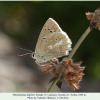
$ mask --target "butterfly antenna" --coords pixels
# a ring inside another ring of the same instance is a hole
[[[26,54],[18,55],[19,56],[25,56],[23,55],[33,54],[31,53],[24,53]]]
[[[34,54],[35,53],[30,50],[22,48],[17,47],[17,48],[27,51],[31,52],[29,53],[27,53],[20,55],[17,56],[22,56],[30,54]]]
[[[16,47],[22,50],[28,51],[32,53],[32,51],[27,49]]]

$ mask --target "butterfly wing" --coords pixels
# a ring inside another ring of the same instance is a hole
[[[36,45],[35,52],[37,55],[40,51],[39,48],[41,48],[41,44],[43,44],[43,39],[48,35],[53,33],[54,32],[61,32],[62,30],[59,26],[56,21],[55,21],[51,18],[49,18],[44,25],[41,31]]]
[[[46,62],[54,58],[56,58],[60,57],[64,55],[67,55],[69,50],[71,49],[71,41],[66,33],[62,31],[62,30],[57,23],[58,22],[56,22],[51,18],[49,18],[43,27],[41,32],[36,46],[34,58],[35,58],[37,62],[41,63]]]
[[[69,55],[68,54],[71,49],[71,41],[68,37],[66,33],[62,31],[63,32],[56,32],[52,34],[47,36],[46,39],[48,40],[44,40],[42,46],[41,44],[42,47],[40,55],[39,53],[40,59],[42,59],[42,63],[44,60],[46,62],[54,58],[57,58],[65,55]]]

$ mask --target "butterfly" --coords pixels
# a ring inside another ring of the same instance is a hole
[[[32,58],[35,59],[36,59],[36,63],[39,64],[45,63],[55,58],[57,58],[61,57],[65,55],[68,55],[70,50],[71,50],[71,45],[72,43],[70,39],[67,34],[68,33],[66,33],[63,31],[55,20],[51,18],[49,18],[44,25],[41,31],[36,45],[35,52],[32,53]]]

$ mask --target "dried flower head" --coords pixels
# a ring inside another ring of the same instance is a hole
[[[80,88],[79,83],[81,81],[84,74],[83,75],[83,71],[85,67],[82,67],[80,66],[82,62],[76,63],[72,63],[74,62],[70,59],[71,60],[63,60],[62,63],[65,68],[63,74],[65,81],[69,83],[70,87],[74,90],[79,89]]]
[[[55,58],[51,60],[51,62],[45,64],[41,64],[39,68],[42,72],[42,73],[46,73],[50,71],[51,75],[54,76],[55,76],[57,71],[59,68],[59,63],[58,59]]]
[[[97,28],[97,26],[100,31],[100,8],[99,8],[97,9],[96,9],[94,13],[87,12],[86,15],[87,19],[90,20],[90,29]]]
[[[70,59],[64,59],[60,62],[59,63],[58,59],[54,59],[50,62],[52,63],[42,64],[40,67],[40,68],[43,73],[50,72],[50,73],[53,77],[54,78],[50,79],[49,83],[52,82],[54,82],[58,77],[61,72],[62,74],[59,79],[59,81],[55,84],[61,89],[62,81],[64,78],[67,83],[68,81],[68,83],[73,90],[79,89],[80,88],[79,84],[82,79],[83,75],[84,75],[83,72],[83,71],[85,67],[83,67],[79,66],[83,63],[82,62],[76,63],[72,63],[74,62]]]
[[[57,72],[57,70],[55,68],[51,70],[50,73],[52,76],[56,76]]]
[[[87,19],[90,20],[93,18],[93,13],[89,12],[87,12],[86,15]]]
[[[39,67],[39,69],[43,72],[41,73],[46,73],[50,71],[53,67],[53,65],[51,64],[44,64]]]

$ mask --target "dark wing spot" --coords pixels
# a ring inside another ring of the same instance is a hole
[[[46,37],[43,37],[43,41],[44,39],[47,43],[47,41]]]
[[[46,61],[46,59],[42,59],[45,61]]]
[[[57,41],[59,39],[56,38],[55,40]]]
[[[43,37],[44,40],[47,38]]]
[[[51,33],[52,33],[51,29],[48,28],[48,31],[49,29]]]
[[[44,57],[42,56],[41,56],[42,58]]]
[[[49,27],[48,30],[50,30]]]
[[[45,29],[46,31],[46,28]]]
[[[46,42],[48,42],[47,39]]]
[[[53,32],[51,31],[50,31],[51,33]]]

